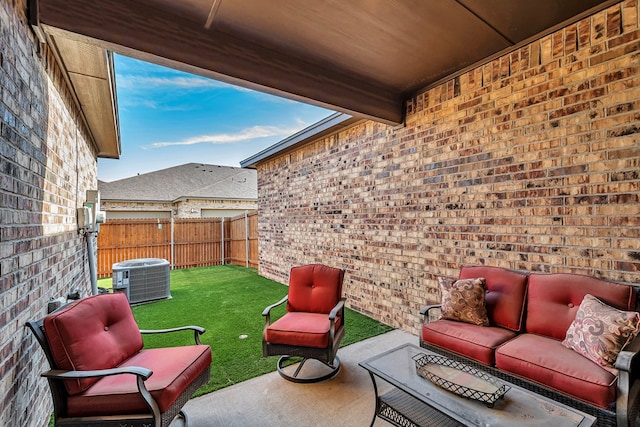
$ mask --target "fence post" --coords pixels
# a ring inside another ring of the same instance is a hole
[[[245,210],[245,268],[249,268],[249,234],[248,215],[248,210]]]
[[[221,226],[221,265],[225,265],[225,244],[224,225],[224,217],[222,217]]]
[[[174,222],[174,218],[172,217],[170,221],[171,227],[171,242],[170,247],[171,265],[171,269],[175,269],[175,237]]]

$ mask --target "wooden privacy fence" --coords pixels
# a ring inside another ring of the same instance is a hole
[[[229,218],[179,219],[167,218],[109,220],[101,224],[97,243],[97,265],[99,278],[110,277],[112,273],[112,265],[122,261],[141,258],[162,258],[168,260],[172,269],[225,264],[234,264],[257,268],[258,264],[258,239],[257,232],[258,216],[256,211],[249,211],[244,214]]]

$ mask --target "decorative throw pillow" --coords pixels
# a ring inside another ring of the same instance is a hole
[[[482,326],[489,326],[489,322],[485,303],[486,283],[485,278],[480,278],[453,280],[448,278],[438,277],[438,281],[442,296],[442,301],[441,310],[443,319],[455,320]]]
[[[586,294],[580,306],[575,318],[568,330],[562,344],[595,362],[603,366],[612,368],[620,351],[639,333],[640,313],[632,311],[623,311],[609,306],[590,294]]]

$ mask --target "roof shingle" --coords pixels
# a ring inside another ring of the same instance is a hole
[[[119,200],[162,201],[173,202],[178,199],[185,198],[230,199],[257,199],[257,174],[256,170],[216,165],[195,163],[190,163],[110,182],[99,181],[98,186],[102,200]]]

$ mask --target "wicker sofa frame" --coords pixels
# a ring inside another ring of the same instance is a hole
[[[619,355],[614,366],[619,370],[618,378],[616,407],[611,411],[585,402],[525,378],[508,373],[497,368],[480,363],[472,359],[438,346],[433,345],[420,339],[420,346],[424,348],[489,373],[494,376],[541,395],[596,417],[597,421],[596,427],[627,427],[640,426],[638,418],[640,406],[640,381],[636,381],[640,375],[640,336],[637,336]],[[420,312],[426,322],[437,320],[439,316],[440,303],[423,307]],[[638,296],[638,287],[634,288]]]

